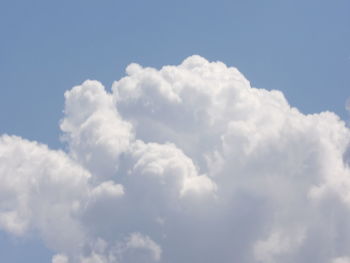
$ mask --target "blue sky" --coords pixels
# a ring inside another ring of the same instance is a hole
[[[290,104],[305,113],[314,113],[327,110],[333,111],[346,121],[349,117],[345,109],[345,101],[350,95],[350,2],[346,0],[327,1],[323,0],[270,0],[166,1],[162,0],[136,1],[93,1],[89,0],[79,1],[31,1],[5,0],[0,2],[0,69],[1,85],[0,108],[0,133],[14,134],[47,144],[52,148],[62,148],[59,138],[58,122],[63,116],[64,92],[87,79],[97,79],[107,87],[124,75],[125,67],[133,61],[145,66],[160,67],[167,64],[178,64],[189,55],[198,54],[212,61],[220,60],[228,65],[237,67],[251,82],[252,86],[267,89],[277,89],[283,91]],[[51,255],[36,241],[17,241],[0,234],[0,262],[47,262]],[[37,255],[45,255],[39,260]]]
[[[344,105],[349,94],[350,74],[350,17],[348,13],[350,2],[345,0],[329,1],[322,0],[300,1],[152,1],[13,1],[1,1],[0,16],[1,44],[0,55],[0,74],[2,82],[2,93],[0,107],[1,132],[20,135],[58,147],[58,121],[62,116],[63,92],[86,79],[98,79],[108,87],[123,75],[126,65],[134,61],[146,66],[159,67],[166,64],[178,64],[189,55],[198,54],[210,60],[220,60],[229,65],[237,67],[251,82],[254,87],[282,90],[291,104],[308,113],[330,110],[335,112],[343,118],[347,118]]]

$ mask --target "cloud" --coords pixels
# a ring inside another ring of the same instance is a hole
[[[1,135],[0,143],[0,229],[14,235],[23,236],[29,233],[37,234],[56,255],[52,259],[53,263],[73,263],[182,262],[186,263],[199,262],[207,263],[218,262],[307,262],[312,261],[329,263],[348,262],[350,255],[350,174],[348,157],[350,138],[350,131],[338,116],[330,112],[307,115],[290,106],[281,92],[253,88],[239,71],[220,62],[210,62],[200,56],[191,56],[177,66],[165,66],[159,70],[132,64],[127,67],[126,76],[114,83],[109,92],[97,81],[88,80],[66,92],[64,114],[60,124],[66,151],[54,151],[44,145],[14,136]]]
[[[346,263],[350,262],[350,258],[344,257],[340,257],[335,259],[331,262],[334,263]]]

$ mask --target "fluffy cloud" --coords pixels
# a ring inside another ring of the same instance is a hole
[[[250,262],[316,262],[333,263],[348,262],[350,255],[350,185],[349,154],[350,131],[339,117],[330,112],[307,115],[290,106],[281,92],[253,88],[239,71],[220,62],[209,62],[200,56],[191,56],[177,66],[165,66],[159,70],[132,64],[127,67],[126,76],[113,84],[111,91],[107,91],[99,81],[86,81],[66,92],[64,116],[60,124],[63,140],[67,146],[67,152],[50,150],[46,146],[13,136],[4,135],[0,138],[0,229],[21,237],[30,232],[39,235],[48,247],[57,253],[52,259],[53,263],[70,263],[185,262]]]

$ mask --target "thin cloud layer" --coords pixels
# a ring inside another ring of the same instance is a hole
[[[159,70],[132,64],[127,67],[126,76],[113,84],[111,91],[107,91],[99,81],[86,81],[65,93],[64,116],[60,123],[62,138],[67,146],[67,152],[50,150],[46,146],[14,136],[2,135],[0,141],[0,229],[17,236],[24,236],[30,233],[38,234],[46,245],[55,252],[51,263],[119,263],[166,262],[170,263],[255,262],[271,263],[278,262],[305,262],[335,263],[350,262],[350,174],[348,157],[350,138],[350,131],[339,117],[329,111],[306,116],[289,105],[281,92],[253,88],[239,71],[220,62],[209,62],[200,56],[191,56],[177,66],[165,66]]]

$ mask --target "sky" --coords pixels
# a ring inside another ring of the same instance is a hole
[[[349,224],[338,218],[349,218],[349,152],[348,148],[349,130],[343,125],[350,120],[345,104],[350,95],[350,2],[346,0],[327,1],[323,0],[157,1],[79,1],[5,1],[0,1],[0,69],[1,85],[0,108],[0,195],[0,262],[51,262],[55,263],[78,262],[176,262],[205,262],[226,262],[233,258],[229,251],[240,251],[235,259],[245,262],[303,262],[311,255],[315,262],[350,263],[350,251],[343,247],[350,242]],[[223,242],[219,248],[209,242],[199,242],[197,247],[192,244],[209,236],[217,237]],[[184,234],[191,229],[195,238],[183,244]],[[214,249],[211,253],[198,256],[195,251],[203,251],[206,246]],[[216,225],[222,226],[220,234],[212,233]],[[336,219],[325,216],[331,207]],[[311,215],[302,207],[306,199]],[[54,221],[49,215],[63,218],[62,222]],[[208,208],[221,216],[207,215]],[[120,212],[107,214],[110,207]],[[39,197],[47,199],[48,203],[37,201]],[[60,232],[73,233],[68,238]],[[226,244],[235,244],[235,249],[229,248]],[[153,178],[163,178],[162,184]],[[190,212],[189,205],[198,208]],[[291,208],[285,212],[283,204]],[[136,176],[122,176],[129,173]]]

